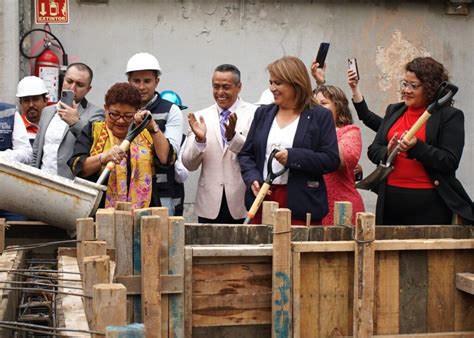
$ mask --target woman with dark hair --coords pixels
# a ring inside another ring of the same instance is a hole
[[[348,101],[343,91],[338,87],[327,85],[323,85],[318,87],[315,93],[316,99],[320,105],[330,110],[335,122],[339,153],[341,163],[337,171],[324,175],[328,196],[328,202],[329,212],[322,220],[323,225],[334,225],[334,202],[339,201],[348,201],[352,203],[352,224],[355,224],[355,220],[356,212],[365,212],[363,201],[359,193],[355,187],[354,171],[361,156],[362,142],[360,129],[353,122],[352,116],[348,105]]]
[[[171,146],[167,154],[156,130],[158,124],[152,119],[146,128],[132,141],[128,152],[124,152],[119,146],[127,135],[131,122],[140,123],[149,111],[137,111],[141,106],[141,97],[139,91],[129,83],[116,83],[107,92],[105,98],[105,121],[98,121],[92,122],[85,126],[75,143],[74,154],[68,162],[73,174],[92,181],[96,181],[108,162],[112,160],[116,164],[108,179],[105,197],[100,207],[113,208],[118,201],[132,202],[134,208],[144,208],[150,206],[160,206],[154,174],[157,167],[172,164],[176,158]]]
[[[245,143],[239,155],[242,177],[247,187],[246,196],[246,205],[249,210],[267,174],[267,163],[272,150],[279,149],[272,164],[273,171],[277,172],[284,167],[288,168],[287,172],[273,181],[270,194],[266,199],[279,202],[280,207],[288,207],[292,212],[292,224],[305,224],[306,214],[311,212],[311,224],[319,224],[328,211],[327,196],[323,175],[337,169],[340,163],[334,123],[330,111],[317,105],[313,98],[309,75],[304,63],[296,57],[288,56],[277,60],[268,66],[270,77],[270,89],[274,97],[274,103],[262,106],[257,110]],[[260,217],[257,213],[253,223],[261,223]]]
[[[406,64],[404,77],[400,84],[403,102],[389,105],[376,136],[368,151],[368,156],[373,163],[378,164],[385,161],[399,143],[400,151],[393,163],[393,170],[379,188],[376,210],[376,223],[385,225],[450,224],[454,214],[461,216],[467,223],[474,220],[472,201],[454,175],[459,165],[464,145],[464,116],[462,111],[453,107],[449,103],[434,113],[424,126],[409,140],[402,138],[433,100],[435,92],[440,83],[448,79],[447,71],[442,64],[429,57],[418,57]]]

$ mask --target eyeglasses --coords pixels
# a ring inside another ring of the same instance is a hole
[[[411,90],[415,90],[423,86],[423,84],[418,82],[410,82],[405,80],[401,80],[400,83],[400,89],[403,90],[409,89]]]
[[[110,118],[114,121],[116,121],[120,119],[121,118],[123,118],[125,122],[129,122],[128,123],[133,121],[134,117],[135,114],[131,113],[125,114],[123,115],[117,112],[111,111],[109,111],[108,114]]]

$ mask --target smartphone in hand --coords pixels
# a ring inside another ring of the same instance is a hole
[[[357,62],[356,58],[349,58],[348,61],[348,69],[354,71],[357,76],[356,79],[359,80],[360,80],[360,78],[358,70]]]
[[[72,107],[73,106],[74,92],[70,90],[63,90],[61,94],[61,102],[62,102],[70,107]]]
[[[325,61],[328,51],[330,44],[331,43],[322,42],[318,50],[316,58],[316,63],[319,63],[318,68],[323,68],[325,63]]]

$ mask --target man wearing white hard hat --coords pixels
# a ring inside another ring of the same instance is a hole
[[[62,90],[71,90],[74,94],[72,107],[62,102],[60,102],[56,105],[46,107],[42,112],[37,136],[33,145],[33,156],[32,165],[46,172],[68,178],[73,180],[74,176],[67,162],[73,156],[74,145],[77,137],[83,128],[88,122],[103,119],[104,111],[88,101],[85,97],[90,90],[93,77],[93,73],[90,67],[83,63],[73,63],[68,66],[65,75]]]
[[[19,108],[23,122],[25,125],[31,145],[32,145],[37,133],[42,110],[47,106],[48,99],[47,98],[48,90],[43,80],[35,76],[26,76],[18,84],[16,97],[19,97]]]
[[[158,185],[158,195],[162,206],[167,207],[170,215],[174,215],[174,209],[173,196],[175,195],[174,188],[174,164],[180,147],[183,131],[183,118],[180,108],[175,104],[162,98],[156,90],[161,76],[162,70],[158,61],[154,56],[148,53],[137,53],[130,58],[127,64],[126,73],[128,82],[138,89],[140,93],[142,102],[142,110],[149,110],[157,124],[157,126],[153,132],[158,134],[159,144],[162,145],[162,151],[158,154],[158,158],[163,168],[156,172],[155,178]]]

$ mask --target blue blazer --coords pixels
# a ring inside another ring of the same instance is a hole
[[[328,208],[326,187],[323,178],[324,174],[337,170],[340,163],[335,125],[330,111],[320,106],[304,109],[301,114],[293,144],[293,148],[288,148],[288,159],[286,167],[290,169],[287,187],[288,191],[288,206],[292,213],[292,218],[306,220],[306,213],[311,213],[313,221],[319,221],[327,214]],[[248,210],[255,199],[250,187],[253,181],[264,182],[263,173],[267,141],[271,126],[278,110],[278,106],[273,104],[260,107],[256,110],[254,118],[244,146],[238,156],[241,168],[242,177],[247,187],[245,201]]]

